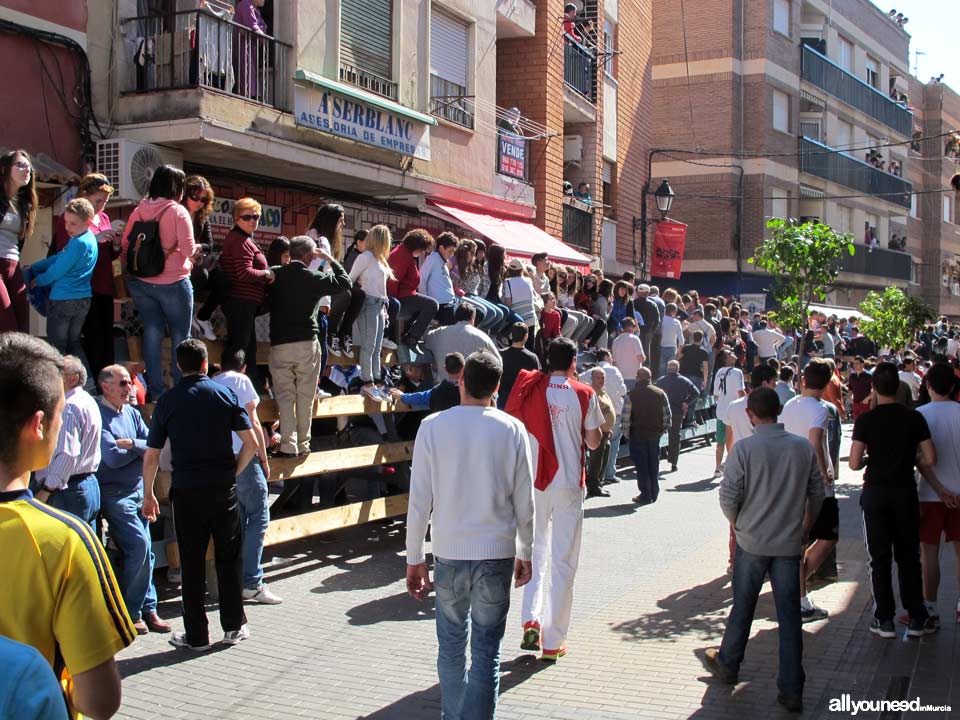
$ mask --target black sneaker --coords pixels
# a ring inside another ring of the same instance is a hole
[[[936,633],[939,629],[939,619],[935,616],[928,616],[925,620],[921,621],[920,620],[910,619],[906,633],[907,637],[920,637]]]
[[[811,604],[810,609],[805,609],[801,608],[801,624],[823,620],[828,618],[829,614],[827,610]]]
[[[778,693],[777,702],[787,710],[793,713],[801,713],[803,709],[802,696],[790,694],[780,691]]]
[[[897,633],[896,632],[895,626],[892,620],[881,621],[875,618],[869,625],[869,631],[877,635],[882,638],[891,639],[896,638]]]

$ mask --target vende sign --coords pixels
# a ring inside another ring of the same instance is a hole
[[[498,132],[498,174],[522,180],[526,180],[526,156],[527,144],[524,138],[502,132]]]
[[[282,234],[282,209],[276,206],[268,205],[261,205],[261,217],[259,227],[252,237],[258,244],[265,247]],[[213,214],[209,217],[214,243],[221,244],[229,230],[234,226],[234,222],[232,213],[236,200],[224,198],[215,198]]]
[[[391,112],[355,99],[324,89],[295,85],[294,116],[296,125],[343,137],[372,146],[429,161],[430,157],[430,142],[429,125],[397,112]]]
[[[660,277],[676,279],[680,277],[681,273],[687,228],[686,224],[668,220],[657,222],[654,237],[653,255],[650,272],[651,277]]]

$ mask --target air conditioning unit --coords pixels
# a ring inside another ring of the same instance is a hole
[[[566,135],[564,138],[564,163],[581,163],[583,152],[583,137],[579,135]]]
[[[148,194],[149,186],[155,170],[166,163],[181,168],[184,160],[181,152],[164,147],[121,138],[97,141],[96,161],[97,172],[104,174],[109,180],[115,191],[112,199],[126,201],[138,202]]]

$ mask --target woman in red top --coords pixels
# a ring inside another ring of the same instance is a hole
[[[255,320],[259,309],[265,298],[268,285],[273,282],[274,276],[263,253],[252,237],[259,224],[261,213],[261,205],[253,198],[242,198],[236,202],[233,208],[234,226],[225,237],[219,264],[229,283],[229,291],[222,306],[227,323],[226,351],[244,350],[247,360],[247,373],[259,393],[264,390],[257,366],[257,346],[255,328]]]
[[[415,350],[439,308],[437,300],[417,293],[420,281],[418,258],[430,250],[434,243],[433,237],[425,230],[415,229],[407,233],[400,244],[390,253],[389,263],[395,279],[387,281],[388,296],[398,299],[400,304],[399,319],[393,332],[393,342],[398,341]],[[405,324],[405,331],[402,337],[398,337],[400,323]]]
[[[104,208],[114,190],[105,175],[97,173],[86,174],[79,184],[76,197],[87,199],[94,206],[95,215],[89,225],[97,240],[98,258],[91,277],[91,305],[82,328],[82,344],[95,380],[103,368],[114,363],[113,331],[114,317],[114,299],[115,295],[113,261],[119,257],[122,225],[114,230]],[[51,253],[62,251],[70,238],[62,215],[57,219]]]

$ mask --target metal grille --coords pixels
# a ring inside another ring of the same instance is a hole
[[[474,127],[473,103],[471,98],[465,98],[466,88],[443,79],[435,75],[431,75],[431,114],[471,129]]]
[[[564,80],[567,85],[591,102],[596,102],[596,59],[591,51],[568,37],[564,37]]]
[[[339,74],[341,81],[356,86],[373,93],[395,101],[398,100],[398,85],[387,79],[348,64],[341,61]]]
[[[902,178],[883,171],[843,153],[833,152],[826,145],[801,137],[800,142],[800,171],[809,173],[868,195],[876,195],[891,203],[907,208],[911,205],[912,184]]]

